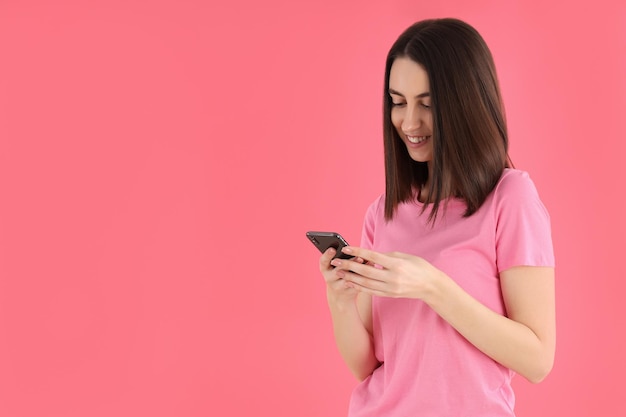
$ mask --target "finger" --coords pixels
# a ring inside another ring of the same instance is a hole
[[[335,273],[332,273],[333,275],[336,279],[327,281],[326,284],[331,290],[336,292],[346,290],[348,287],[348,282],[344,280],[339,278]]]
[[[332,260],[331,264],[341,271],[350,271],[358,274],[368,278],[380,281],[386,281],[387,271],[381,269],[369,264],[364,264],[349,260],[342,260],[335,258],[337,259]]]
[[[362,258],[368,261],[381,266],[388,269],[393,258],[387,255],[372,250],[351,246],[347,246],[342,249],[342,252],[353,256]]]
[[[319,260],[320,268],[320,270],[324,271],[327,270],[332,269],[332,267],[330,263],[336,253],[335,249],[331,247],[326,250],[322,255]]]
[[[381,281],[370,279],[350,272],[340,271],[343,275],[342,281],[345,281],[347,286],[361,292],[384,297],[388,297],[390,296],[385,289],[385,283]]]

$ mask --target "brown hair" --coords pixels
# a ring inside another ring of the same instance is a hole
[[[422,187],[429,181],[428,198],[432,205],[428,220],[435,221],[441,202],[448,197],[458,197],[466,202],[465,217],[470,216],[478,210],[497,183],[505,167],[511,166],[508,156],[508,141],[505,117],[494,64],[490,51],[481,36],[473,27],[457,19],[446,18],[421,21],[411,26],[401,34],[389,51],[386,61],[383,114],[386,185],[385,218],[391,221],[399,204],[417,197]],[[417,162],[411,159],[391,120],[392,101],[389,92],[390,69],[394,61],[401,57],[407,57],[421,65],[428,73],[433,121],[433,153],[431,174],[426,162]]]

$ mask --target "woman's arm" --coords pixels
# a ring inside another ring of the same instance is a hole
[[[531,382],[538,383],[548,375],[553,365],[556,341],[555,312],[554,268],[542,267],[518,266],[502,272],[500,276],[502,292],[508,318],[491,310],[472,297],[446,275],[435,281],[429,295],[424,300],[443,318],[478,349],[496,361],[523,376]]]
[[[335,253],[334,249],[330,249],[320,257],[320,268],[327,285],[327,296],[329,308],[331,314],[335,339],[339,351],[351,372],[361,381],[368,377],[379,365],[374,353],[372,333],[372,318],[371,295],[364,293],[360,293],[353,288],[349,287],[345,281],[337,276],[337,270],[329,264]]]
[[[554,269],[550,267],[537,267],[523,266],[510,268],[500,274],[502,292],[508,317],[498,314],[482,304],[465,291],[448,276],[423,259],[415,256],[399,253],[383,254],[359,248],[349,247],[343,251],[361,257],[381,266],[380,268],[343,260],[334,260],[333,264],[337,266],[337,274],[358,291],[380,296],[418,298],[425,302],[470,342],[489,357],[523,376],[532,382],[540,382],[550,371],[554,360],[555,344],[555,310]]]
[[[354,376],[360,381],[364,380],[380,365],[374,354],[373,341],[371,330],[371,296],[364,293],[359,293],[356,302],[347,305],[343,305],[333,300],[333,296],[329,294],[328,299],[333,325],[334,335],[339,352]]]

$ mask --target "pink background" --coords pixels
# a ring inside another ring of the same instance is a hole
[[[316,253],[303,234],[310,229],[339,230],[350,242],[358,242],[365,207],[383,190],[381,126],[381,95],[385,53],[398,34],[416,20],[454,15],[471,23],[484,35],[495,57],[507,109],[513,157],[517,167],[530,172],[551,215],[558,266],[558,348],[555,368],[547,380],[536,387],[517,377],[518,416],[626,416],[623,394],[626,343],[623,294],[626,288],[623,264],[626,228],[623,192],[626,127],[626,3],[619,1],[572,2],[475,0],[435,1],[243,1],[228,2],[184,1],[66,0],[57,2],[2,0],[0,12],[0,416],[332,416],[344,415],[354,382],[335,350]]]

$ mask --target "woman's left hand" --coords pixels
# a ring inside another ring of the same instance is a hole
[[[350,255],[367,260],[367,263],[359,263],[355,261],[340,259],[335,259],[330,263],[338,269],[337,274],[357,290],[374,295],[384,297],[425,299],[434,288],[436,280],[440,279],[443,273],[425,260],[417,256],[395,252],[385,254],[357,247],[344,247],[343,252]]]

